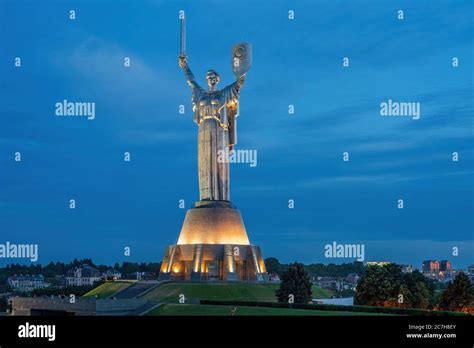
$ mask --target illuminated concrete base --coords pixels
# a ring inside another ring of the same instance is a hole
[[[169,246],[165,249],[165,254],[160,272],[160,280],[217,281],[264,281],[266,271],[260,248],[250,245],[240,212],[229,201],[201,201],[196,203],[193,208],[188,210],[177,244]]]
[[[228,201],[200,201],[195,203],[194,207],[188,210],[185,218],[177,244],[179,245],[194,244],[227,244],[250,245],[246,230],[240,212]]]
[[[261,255],[260,248],[251,245],[209,244],[189,244],[187,245],[172,245],[167,247],[160,274],[160,280],[214,281],[264,281],[265,269],[264,263]]]

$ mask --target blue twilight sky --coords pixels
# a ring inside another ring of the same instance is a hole
[[[178,208],[178,200],[185,199],[187,209],[198,199],[197,164],[197,127],[192,121],[190,91],[176,62],[179,51],[179,10],[186,10],[189,65],[203,85],[206,69],[215,68],[221,75],[221,87],[233,82],[230,61],[230,47],[239,41],[253,43],[253,65],[241,93],[238,149],[257,149],[258,165],[253,169],[247,164],[231,164],[231,197],[242,213],[252,243],[262,246],[264,257],[274,256],[285,262],[349,262],[353,260],[324,258],[324,245],[331,242],[365,244],[365,260],[387,260],[419,266],[424,259],[452,259],[455,269],[474,263],[473,2],[469,1],[217,1],[27,1],[0,0],[0,243],[39,243],[39,263],[89,257],[100,263],[131,261],[161,261],[165,246],[176,242],[186,210]],[[55,103],[64,100],[96,103],[96,119],[55,117]],[[421,103],[421,119],[380,117],[380,103],[389,100]],[[132,256],[123,257],[123,247],[131,246]],[[123,152],[130,151],[132,162],[123,162]],[[123,57],[131,57],[131,68],[123,67]],[[67,204],[74,197],[78,207],[71,211]],[[350,162],[342,162],[342,152],[350,152]],[[350,58],[350,68],[342,67],[343,56]],[[186,115],[178,114],[179,104],[186,104]],[[68,20],[70,9],[76,10],[76,20]],[[22,162],[13,161],[17,150],[22,153]],[[452,57],[459,57],[459,68],[452,67]],[[397,209],[397,199],[404,199],[404,210]],[[404,21],[396,19],[399,9],[404,10]],[[295,10],[295,20],[288,20],[288,10]],[[21,68],[14,67],[15,57],[21,57]],[[295,115],[288,115],[289,104],[295,105]],[[453,162],[451,153],[459,152],[459,162]],[[288,199],[295,200],[295,209],[288,209]],[[459,248],[459,256],[452,256],[452,247]],[[19,261],[0,259],[0,264]]]

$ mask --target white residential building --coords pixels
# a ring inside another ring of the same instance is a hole
[[[23,292],[30,292],[36,289],[43,289],[52,285],[44,281],[44,277],[41,275],[15,275],[7,278],[7,283],[13,290]]]
[[[100,271],[88,265],[83,265],[80,267],[75,267],[69,270],[68,271],[66,277],[66,284],[70,286],[91,286],[96,282],[101,280],[102,278]]]

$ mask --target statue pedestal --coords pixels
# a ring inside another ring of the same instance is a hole
[[[160,280],[219,281],[263,281],[266,272],[260,248],[250,244],[240,212],[228,201],[199,201],[187,212],[177,244],[168,246],[165,250],[165,254],[160,272]]]

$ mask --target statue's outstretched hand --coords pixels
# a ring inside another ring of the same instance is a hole
[[[181,55],[178,57],[178,61],[180,68],[182,68],[183,69],[187,67],[187,57],[183,55]]]

